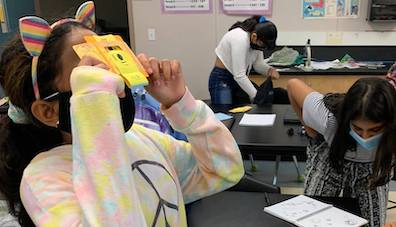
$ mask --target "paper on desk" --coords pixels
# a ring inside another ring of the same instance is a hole
[[[303,227],[331,226],[342,227],[357,227],[362,226],[368,223],[367,220],[350,213],[342,210],[333,206],[308,197],[303,195],[295,197],[276,204],[271,206],[265,207],[264,211],[277,217],[292,223],[298,226]]]
[[[333,63],[332,65],[332,62],[327,61],[323,62],[319,62],[313,61],[312,60],[311,65],[314,68],[312,69],[326,70],[332,67]]]
[[[240,122],[239,121],[239,125],[244,126],[270,126],[274,125],[276,114],[244,114]]]

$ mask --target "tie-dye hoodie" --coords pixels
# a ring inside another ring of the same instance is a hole
[[[23,204],[36,225],[64,227],[77,226],[187,226],[184,204],[226,189],[237,183],[244,173],[242,159],[237,145],[230,132],[221,122],[217,121],[212,111],[203,102],[195,100],[187,89],[182,99],[168,109],[161,109],[174,128],[188,136],[189,143],[173,139],[172,137],[150,129],[135,125],[126,133],[124,132],[118,100],[117,91],[122,91],[123,82],[116,76],[105,70],[87,66],[74,68],[71,78],[72,91],[71,106],[73,145],[64,145],[42,153],[34,158],[24,172],[20,190]]]

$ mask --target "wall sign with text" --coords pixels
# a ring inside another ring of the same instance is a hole
[[[164,13],[211,13],[212,11],[212,0],[161,0],[161,5],[163,14]]]
[[[272,14],[272,0],[223,0],[221,1],[220,2],[221,6],[220,6],[224,13],[227,14],[248,15],[266,15],[268,16]]]

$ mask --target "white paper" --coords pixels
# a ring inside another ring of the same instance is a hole
[[[311,65],[313,69],[326,70],[332,67],[333,66],[332,62],[327,61],[323,62],[319,62],[311,61]]]
[[[331,207],[332,205],[324,203],[319,201],[303,195],[300,195],[284,201],[268,207],[264,207],[264,211],[269,213],[280,218],[288,221],[294,223],[301,219],[319,211]]]
[[[296,197],[295,197],[265,208],[264,207],[264,211],[277,217],[287,221],[301,227],[358,227],[367,224],[367,220],[350,213],[334,207],[330,204],[324,203],[306,196],[301,195]]]
[[[312,216],[305,218],[295,223],[299,226],[304,227],[357,227],[362,226],[368,223],[367,220],[350,213],[334,207],[332,207],[316,214]]]
[[[239,121],[239,125],[244,126],[270,126],[274,125],[276,114],[244,114],[240,122]]]

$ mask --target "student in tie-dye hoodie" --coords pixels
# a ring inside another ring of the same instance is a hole
[[[9,202],[11,212],[20,218],[24,225],[30,225],[25,209],[36,226],[187,226],[184,204],[226,189],[237,183],[244,173],[242,159],[237,145],[231,134],[223,124],[216,119],[213,113],[203,102],[195,100],[186,87],[178,61],[147,59],[143,54],[138,57],[150,76],[150,83],[147,89],[161,104],[161,109],[174,128],[187,135],[189,143],[176,140],[170,136],[136,125],[124,132],[123,122],[119,101],[125,96],[124,83],[120,77],[106,70],[106,66],[91,58],[78,59],[71,46],[84,42],[82,36],[95,34],[77,22],[66,22],[53,28],[38,62],[38,87],[42,98],[36,99],[33,92],[31,77],[31,58],[24,48],[20,39],[15,39],[3,52],[0,67],[0,81],[12,104],[7,118],[1,124],[0,153],[0,189]],[[60,117],[63,113],[61,99],[70,89],[72,93],[70,100],[72,134],[59,130]],[[17,189],[20,185],[21,206]]]

